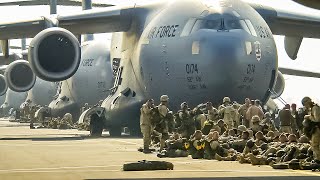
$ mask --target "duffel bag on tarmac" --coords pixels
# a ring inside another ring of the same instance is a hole
[[[140,161],[133,163],[128,163],[123,165],[123,170],[126,171],[140,171],[157,170],[173,170],[174,165],[172,163],[164,161],[152,161],[142,160],[144,161]]]

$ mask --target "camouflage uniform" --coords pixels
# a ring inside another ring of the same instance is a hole
[[[312,121],[312,127],[311,144],[314,155],[314,160],[315,158],[316,163],[320,164],[320,107],[312,102],[312,101],[309,97],[305,97],[302,99],[302,103],[308,110],[309,108],[309,112],[307,116],[305,116],[305,119]]]
[[[144,151],[150,150],[149,149],[149,147],[151,143],[151,135],[153,130],[151,120],[151,109],[153,106],[153,100],[151,99],[146,102],[148,103],[143,104],[140,110],[141,115],[140,116],[140,126],[143,137]]]
[[[185,102],[181,104],[181,110],[179,111],[178,112],[176,116],[176,123],[178,132],[181,133],[182,137],[189,139],[192,134],[194,133],[195,129],[195,122],[190,112],[189,110],[188,112],[188,106]]]

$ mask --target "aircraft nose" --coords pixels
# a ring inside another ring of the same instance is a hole
[[[204,58],[214,62],[215,63],[219,63],[215,65],[217,65],[221,63],[224,64],[227,62],[232,63],[234,63],[243,58],[245,58],[245,41],[243,37],[242,38],[240,34],[228,32],[219,32],[215,33],[207,34],[206,37],[202,37],[198,43],[200,44],[200,52],[201,56],[204,56]]]

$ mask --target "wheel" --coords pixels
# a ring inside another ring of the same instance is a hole
[[[121,135],[121,131],[122,133],[121,128],[122,127],[113,126],[111,128],[110,126],[109,133],[111,137],[120,137]]]
[[[90,123],[90,136],[100,137],[102,134],[103,128],[103,124],[102,119],[101,121],[97,114],[93,114],[92,116],[91,114]]]

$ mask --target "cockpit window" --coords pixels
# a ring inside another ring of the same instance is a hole
[[[195,20],[195,22],[192,28],[191,33],[193,33],[201,29],[208,29],[220,31],[227,31],[231,30],[242,29],[246,31],[248,33],[254,36],[257,36],[256,32],[250,20],[246,19],[223,18],[222,18],[220,18],[218,19],[212,20],[208,19],[193,19],[193,23]],[[183,36],[187,36],[187,32],[186,34]]]

